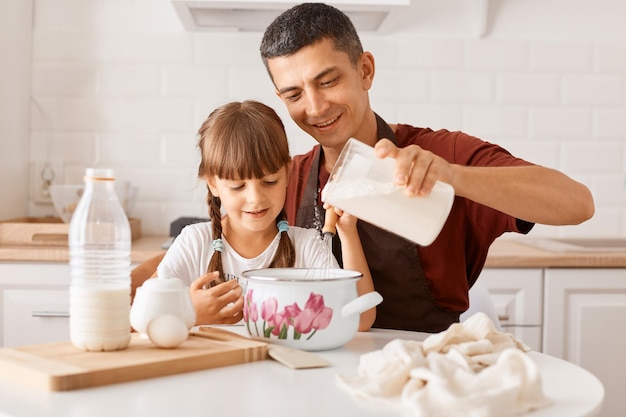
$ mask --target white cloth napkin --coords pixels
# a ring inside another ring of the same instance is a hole
[[[525,353],[529,348],[510,334],[498,332],[489,317],[479,312],[462,323],[455,323],[445,331],[430,336],[422,342],[396,339],[388,343],[382,349],[361,355],[356,377],[337,375],[341,385],[357,396],[401,405],[408,408],[418,417],[504,417],[518,415],[549,405],[552,401],[543,394],[540,375],[536,365]]]

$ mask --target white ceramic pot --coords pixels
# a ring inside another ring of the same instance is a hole
[[[188,287],[178,278],[152,278],[145,281],[141,287],[137,288],[135,296],[130,312],[130,325],[144,337],[149,337],[151,341],[159,347],[174,348],[187,339],[188,331],[195,324],[196,314],[190,296]]]
[[[342,346],[351,340],[357,332],[361,313],[381,303],[383,298],[376,291],[357,297],[356,283],[363,275],[355,271],[339,269],[266,268],[242,272],[245,290],[244,305],[244,323],[251,337],[297,349],[312,351],[334,349]]]

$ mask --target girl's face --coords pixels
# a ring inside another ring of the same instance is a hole
[[[267,231],[275,234],[276,228],[276,219],[282,210],[285,202],[288,179],[288,168],[284,167],[277,172],[267,175],[260,179],[246,179],[228,180],[215,177],[208,179],[207,182],[213,195],[220,198],[222,208],[228,216],[228,227],[236,232],[260,232]]]

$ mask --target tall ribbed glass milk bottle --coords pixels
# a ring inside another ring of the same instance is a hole
[[[69,243],[71,276],[70,293],[70,339],[73,345],[85,351],[112,351],[126,348],[130,341],[130,293],[131,287],[130,270],[131,233],[128,219],[116,195],[114,173],[112,169],[88,168],[85,174],[85,189],[72,217],[69,228]]]

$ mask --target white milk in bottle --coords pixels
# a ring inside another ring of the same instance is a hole
[[[85,175],[85,190],[71,219],[68,239],[70,255],[71,282],[70,287],[70,339],[73,345],[85,351],[107,351],[123,349],[127,347],[130,341],[130,262],[131,234],[128,219],[119,201],[114,188],[114,174],[112,170],[88,168]]]

